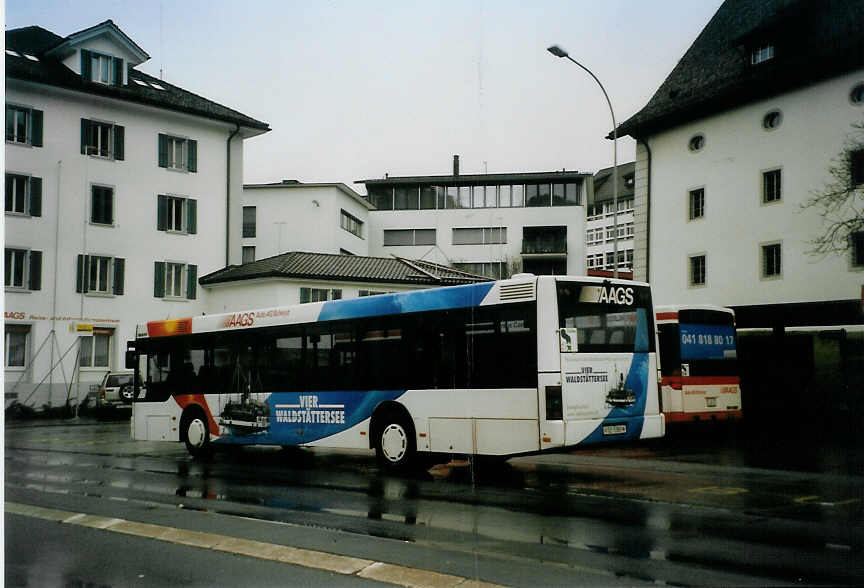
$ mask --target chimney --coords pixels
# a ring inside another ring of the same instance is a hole
[[[459,155],[454,155],[453,158],[453,175],[458,177],[459,173]]]

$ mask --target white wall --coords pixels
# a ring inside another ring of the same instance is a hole
[[[371,255],[386,256],[394,255],[411,259],[422,259],[446,265],[455,262],[507,262],[521,260],[523,226],[567,226],[567,266],[569,274],[583,275],[585,271],[585,206],[560,207],[490,208],[416,211],[372,211],[369,216],[371,228],[369,242]],[[507,243],[491,245],[453,245],[452,229],[463,227],[502,227],[507,227]],[[436,229],[436,246],[383,246],[383,233],[384,229]]]
[[[242,238],[236,249],[239,254],[243,246],[256,246],[256,259],[262,259],[290,251],[303,251],[339,254],[341,248],[357,255],[369,255],[369,229],[368,208],[356,197],[350,196],[334,185],[287,185],[271,186],[246,186],[243,190],[243,206],[256,206],[256,238]],[[342,209],[364,223],[359,237],[341,228],[341,213]],[[238,214],[242,224],[242,210]]]
[[[821,220],[815,210],[802,210],[801,205],[829,180],[828,167],[841,150],[852,123],[864,120],[864,108],[849,101],[850,88],[864,80],[864,70],[707,118],[659,134],[647,139],[652,153],[650,275],[656,303],[708,303],[735,305],[859,299],[864,278],[861,269],[851,269],[848,256],[815,257],[807,254],[808,242],[821,232]],[[782,279],[761,279],[760,243],[782,242]],[[762,204],[762,170],[782,167],[782,201],[772,204]],[[707,270],[706,287],[688,287],[688,255],[705,252]],[[705,218],[688,222],[688,189],[705,187]],[[762,129],[762,117],[774,108],[783,112],[781,127],[770,131]],[[688,150],[688,140],[696,133],[705,134],[705,147],[694,154]],[[637,200],[645,192],[645,175],[643,165],[637,165]]]
[[[68,331],[69,324],[81,320],[114,329],[111,367],[122,368],[126,341],[134,338],[136,322],[197,314],[204,310],[207,292],[198,287],[198,301],[158,299],[153,296],[154,262],[168,260],[196,264],[200,276],[225,266],[226,188],[226,139],[233,126],[193,116],[7,79],[6,102],[28,105],[44,112],[44,147],[34,148],[6,143],[6,171],[30,174],[43,178],[42,217],[5,216],[6,245],[43,251],[41,291],[29,292],[6,290],[5,306],[8,323],[31,324],[30,355],[47,339],[55,315],[59,346],[54,352],[55,360],[77,341]],[[106,255],[125,258],[125,293],[119,297],[76,294],[76,256],[82,253]],[[103,159],[80,154],[80,118],[108,120],[125,127],[125,157],[122,162]],[[156,229],[157,194],[175,194],[197,199],[197,235],[171,234]],[[157,136],[161,131],[198,140],[198,172],[193,174],[158,168]],[[89,224],[90,184],[106,184],[114,187],[115,226],[107,227]],[[232,162],[233,209],[239,226],[242,159],[242,140],[235,138]],[[50,346],[46,345],[26,379],[32,383],[15,388],[21,398],[50,371]],[[59,369],[51,378],[55,384],[51,397],[40,391],[30,403],[64,403],[66,394]],[[73,371],[77,349],[73,349],[63,362],[67,383]],[[83,370],[82,381],[99,381],[105,369]],[[12,389],[22,372],[6,370],[6,391]]]

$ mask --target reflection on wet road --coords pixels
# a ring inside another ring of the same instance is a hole
[[[128,425],[11,429],[6,432],[6,491],[8,496],[67,495],[223,514],[405,542],[425,549],[431,561],[443,552],[462,552],[535,566],[540,574],[549,569],[602,572],[613,578],[686,585],[790,583],[794,582],[855,584],[862,575],[862,479],[845,473],[792,472],[677,460],[660,448],[613,449],[571,454],[550,454],[435,468],[435,477],[423,469],[402,476],[380,473],[370,452],[246,448],[217,453],[210,462],[191,461],[180,444],[135,443],[128,440]]]

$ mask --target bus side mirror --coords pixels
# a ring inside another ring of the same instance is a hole
[[[135,369],[137,366],[138,358],[138,354],[133,350],[127,350],[125,354],[125,365],[126,369]]]

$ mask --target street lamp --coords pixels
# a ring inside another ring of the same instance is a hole
[[[617,204],[618,192],[617,151],[617,126],[615,117],[611,102],[605,89],[597,77],[586,67],[574,59],[563,49],[560,46],[554,45],[546,49],[552,54],[560,58],[566,58],[587,72],[597,83],[600,87],[608,104],[612,118],[613,132],[613,227],[614,234],[613,241],[613,277],[618,279],[618,227],[617,216],[618,208]]]

